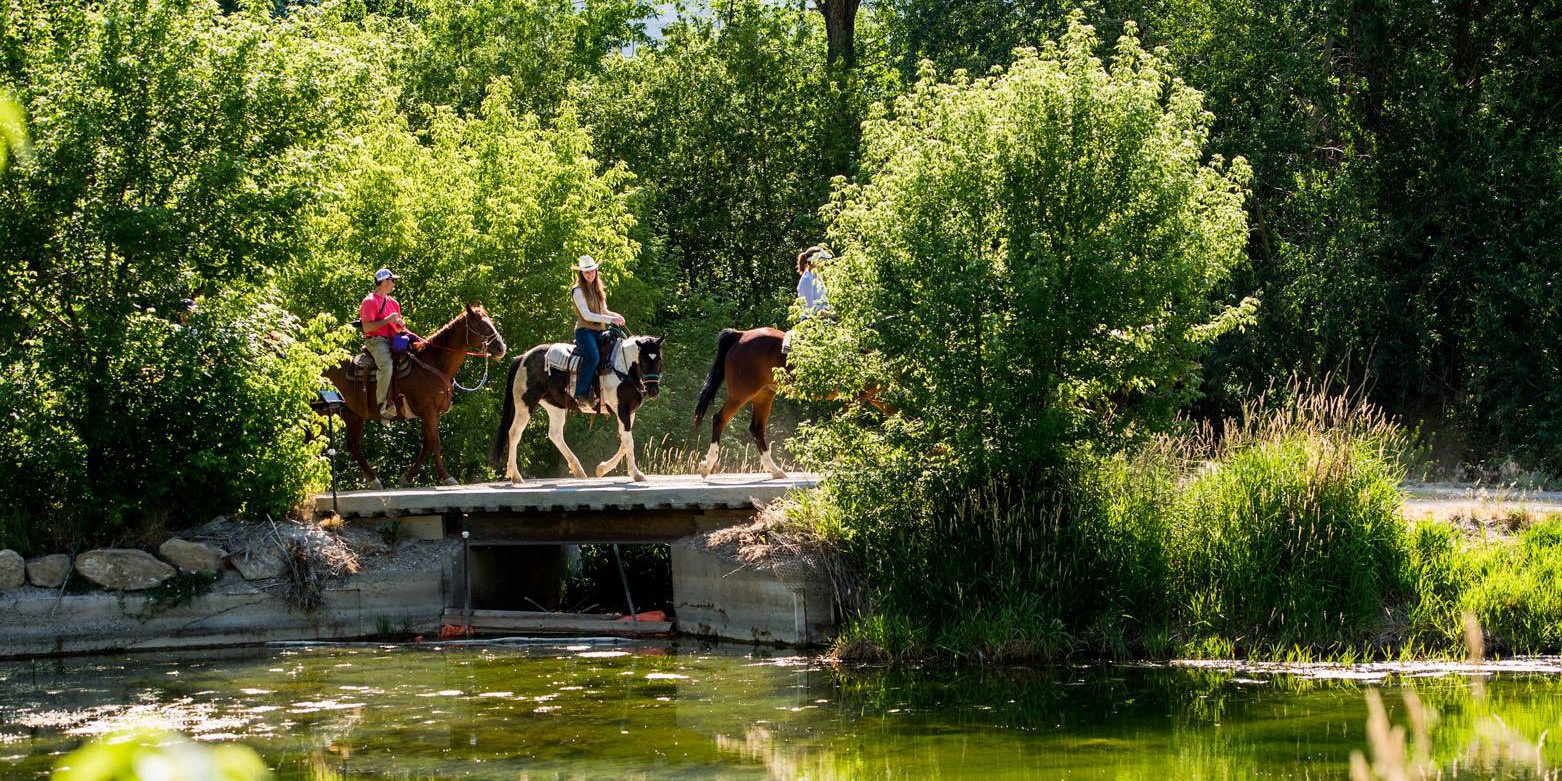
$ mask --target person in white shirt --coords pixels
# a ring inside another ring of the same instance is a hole
[[[833,255],[821,246],[816,245],[803,250],[797,257],[796,271],[800,276],[796,292],[804,301],[802,319],[807,319],[815,315],[829,310],[828,296],[824,284],[815,267],[818,261],[832,259]]]
[[[577,380],[574,395],[577,402],[588,405],[592,402],[590,389],[600,361],[598,335],[610,325],[623,325],[625,321],[623,317],[607,308],[605,291],[598,274],[599,265],[590,255],[582,255],[574,266],[575,282],[571,295],[576,315],[575,342],[579,360]]]

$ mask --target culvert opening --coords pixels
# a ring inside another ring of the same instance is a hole
[[[641,613],[660,611],[672,617],[673,599],[670,545],[664,544],[621,544],[616,547],[624,569],[621,577],[612,544],[584,544],[580,545],[471,545],[468,556],[471,573],[471,606],[473,610],[608,615],[629,615],[633,611]],[[458,571],[457,589],[465,588]]]

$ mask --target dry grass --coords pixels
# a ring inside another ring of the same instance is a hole
[[[1379,692],[1371,688],[1367,693],[1368,716],[1366,730],[1371,762],[1361,750],[1352,751],[1350,763],[1351,781],[1426,781],[1443,778],[1442,768],[1431,757],[1433,743],[1429,735],[1439,719],[1436,711],[1424,705],[1414,689],[1404,688],[1402,697],[1410,727],[1392,724]],[[1529,771],[1536,778],[1549,780],[1562,778],[1562,770],[1546,767],[1542,751],[1546,733],[1534,742],[1495,715],[1487,715],[1477,722],[1475,739],[1455,761],[1455,778],[1459,767],[1485,769],[1490,777],[1496,777],[1498,769]],[[1484,634],[1474,615],[1466,612],[1463,617],[1467,659],[1473,665],[1484,661]],[[1472,698],[1481,706],[1487,701],[1483,679],[1476,674],[1470,684]]]

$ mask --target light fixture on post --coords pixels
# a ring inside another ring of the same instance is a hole
[[[334,445],[334,416],[339,415],[346,405],[343,396],[333,388],[324,388],[318,392],[315,399],[311,400],[310,405],[314,411],[327,417],[328,425],[328,438],[326,454],[328,459],[328,467],[331,475],[332,507],[332,514],[340,518],[337,503],[337,485],[334,465],[336,453]]]

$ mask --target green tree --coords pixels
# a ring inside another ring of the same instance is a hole
[[[819,337],[796,358],[799,385],[812,394],[877,382],[891,403],[925,426],[921,437],[953,446],[954,452],[1030,459],[1103,430],[1108,410],[1108,397],[1137,391],[1144,407],[1166,413],[1195,393],[1195,359],[1209,338],[1245,317],[1252,303],[1222,313],[1208,295],[1241,256],[1246,230],[1242,207],[1246,162],[1204,158],[1210,118],[1199,96],[1129,34],[1121,38],[1109,69],[1094,58],[1095,32],[1077,19],[1060,43],[1021,57],[1005,75],[937,84],[930,73],[888,113],[866,123],[862,181],[837,190],[830,236],[843,253],[826,271],[840,320],[806,331]],[[859,350],[872,370],[859,376]]]
[[[743,2],[727,10],[720,23],[692,17],[666,28],[662,46],[643,48],[632,58],[615,61],[583,89],[578,102],[603,158],[622,162],[637,174],[642,191],[638,206],[650,233],[645,243],[678,272],[674,290],[667,303],[673,314],[720,312],[743,321],[776,322],[794,288],[792,264],[796,251],[818,241],[823,228],[815,212],[827,196],[832,172],[828,118],[833,108],[825,68],[819,18],[804,11]]]
[[[11,0],[0,47],[13,65],[16,91],[33,113],[35,164],[11,169],[0,182],[6,204],[0,224],[0,368],[18,383],[6,391],[0,434],[9,444],[4,483],[30,501],[7,503],[6,513],[64,535],[111,536],[131,522],[201,520],[212,504],[171,495],[180,480],[203,476],[205,496],[244,497],[225,509],[285,509],[310,480],[313,454],[289,433],[301,430],[307,410],[296,404],[270,404],[277,389],[299,390],[293,371],[312,372],[323,349],[296,353],[300,331],[269,310],[227,310],[207,331],[249,327],[258,331],[191,349],[189,365],[172,365],[169,320],[182,297],[228,300],[226,290],[255,287],[294,253],[297,222],[315,190],[309,143],[330,134],[369,96],[384,93],[383,73],[357,51],[357,40],[322,37],[333,25],[325,8],[272,17],[267,4],[224,13],[216,2],[120,0],[91,5],[49,0]],[[226,405],[226,412],[268,416],[242,432],[176,409],[203,403]],[[229,464],[226,437],[255,462],[254,470],[201,469],[202,457]],[[149,414],[170,415],[148,439]],[[271,347],[249,343],[266,332],[277,335]],[[291,476],[246,484],[258,472]],[[207,397],[206,385],[229,394]]]
[[[1096,58],[1096,33],[1076,17],[1062,41],[1022,55],[1002,75],[937,82],[929,65],[916,88],[865,124],[862,175],[836,190],[829,237],[841,254],[825,266],[837,319],[805,321],[791,353],[794,389],[812,397],[875,386],[897,415],[846,414],[815,427],[806,441],[806,455],[830,469],[825,493],[838,513],[843,547],[867,578],[881,612],[872,630],[923,637],[893,644],[961,649],[1011,641],[1034,653],[1100,610],[1103,590],[1093,587],[1092,573],[1108,571],[1079,554],[1077,521],[1086,508],[1064,500],[1077,454],[1108,446],[1135,422],[1161,422],[1197,390],[1197,359],[1209,340],[1252,316],[1253,301],[1225,308],[1210,297],[1242,252],[1246,235],[1243,201],[1247,164],[1207,155],[1209,116],[1199,93],[1179,81],[1162,59],[1142,49],[1129,26],[1109,65]]]
[[[334,186],[310,213],[301,240],[310,248],[282,277],[290,309],[304,317],[326,312],[338,323],[354,318],[376,268],[391,267],[404,278],[397,292],[410,328],[426,336],[470,304],[484,303],[515,355],[537,343],[570,340],[574,321],[568,297],[573,262],[583,253],[599,259],[614,310],[623,312],[637,331],[657,305],[655,290],[640,277],[645,267],[631,233],[636,225],[630,206],[632,175],[621,165],[603,166],[594,159],[590,137],[566,106],[546,128],[532,115],[517,115],[507,79],[498,79],[478,116],[466,118],[449,109],[436,110],[425,132],[416,134],[400,114],[390,114],[324,155]],[[480,393],[460,395],[443,428],[451,470],[466,479],[484,479],[490,474],[483,460],[493,433],[502,381]],[[415,427],[371,427],[369,450],[375,457],[416,452]]]
[[[463,114],[476,114],[487,97],[491,81],[506,77],[514,87],[509,93],[517,112],[551,117],[566,97],[570,85],[600,71],[604,59],[616,51],[647,42],[639,23],[652,9],[644,0],[587,0],[581,4],[567,0],[408,0],[405,16],[413,21],[400,68],[407,86],[404,100],[415,116],[419,105],[448,106]]]

